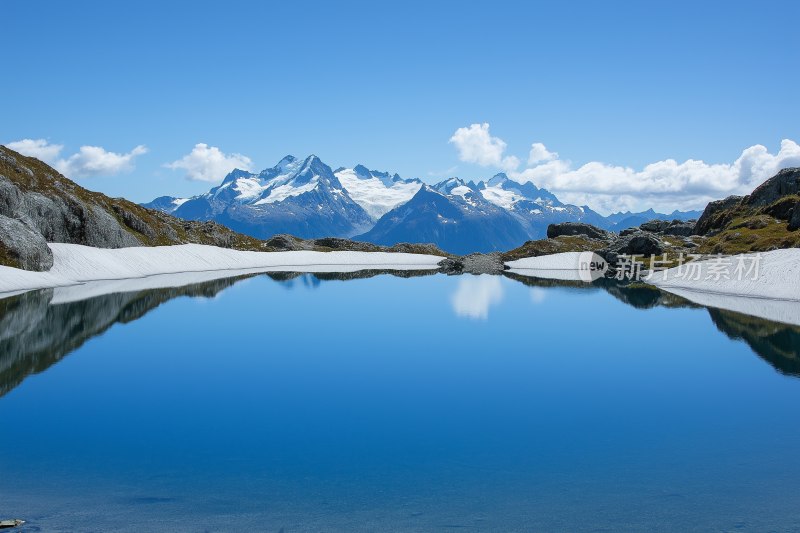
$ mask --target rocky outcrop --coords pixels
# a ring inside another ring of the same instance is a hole
[[[684,236],[689,236],[693,235],[696,221],[692,220],[686,221],[676,219],[671,221],[665,221],[659,220],[646,222],[639,227],[639,230],[647,232],[665,235]],[[631,234],[636,232],[634,230],[628,233]]]
[[[698,220],[695,226],[695,233],[699,235],[706,235],[725,226],[732,218],[732,210],[741,203],[744,197],[738,196],[730,196],[722,200],[710,202]]]
[[[583,236],[594,239],[607,239],[611,237],[611,233],[586,223],[572,222],[563,222],[565,223],[552,224],[547,227],[547,237],[551,239],[562,236]]]
[[[664,220],[655,220],[646,222],[642,224],[637,228],[629,228],[620,232],[620,236],[626,236],[634,234],[641,231],[663,235],[667,235],[687,237],[695,234],[695,230],[696,220],[690,220],[686,221],[678,219],[670,221]]]
[[[612,266],[617,264],[619,260],[619,256],[631,256],[636,255],[648,257],[652,255],[658,256],[664,253],[664,244],[658,237],[651,233],[643,231],[633,233],[622,236],[617,239],[609,246],[597,252],[602,257]]]
[[[800,168],[789,168],[782,170],[759,186],[749,195],[742,197],[734,196],[718,201],[710,203],[696,224],[695,233],[706,237],[698,248],[701,253],[718,254],[732,254],[763,251],[786,248],[800,247],[800,232],[795,231],[800,227],[797,213],[800,209]]]
[[[28,270],[43,271],[50,269],[53,264],[53,256],[51,251],[42,235],[18,220],[0,215],[0,260],[7,265]]]
[[[695,234],[695,229],[696,221],[694,220],[686,221],[674,220],[661,232],[665,235],[671,235],[675,236],[688,237]]]
[[[476,253],[460,257],[443,259],[439,264],[441,272],[451,275],[466,273],[478,275],[481,274],[495,274],[502,273],[505,268],[502,254],[496,252],[494,253],[484,254]]]
[[[800,205],[793,207],[791,214],[789,219],[788,230],[793,231],[800,229]]]
[[[671,222],[664,220],[654,220],[643,223],[638,228],[643,231],[655,233],[661,233],[665,231],[669,226]],[[634,233],[633,231],[628,233]]]
[[[800,168],[795,167],[782,170],[759,186],[749,195],[744,200],[744,204],[754,207],[762,207],[770,205],[787,196],[800,194]]]

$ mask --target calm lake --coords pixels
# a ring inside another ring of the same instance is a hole
[[[27,519],[22,531],[241,531],[290,532],[309,531],[800,531],[800,328],[702,307],[655,290],[549,282],[503,276],[423,276],[406,278],[383,274],[361,279],[285,274],[221,280],[179,288],[110,294],[83,300],[58,299],[57,291],[40,291],[0,300],[0,518]]]

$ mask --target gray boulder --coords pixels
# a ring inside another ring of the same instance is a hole
[[[0,215],[0,255],[5,255],[8,263],[22,269],[38,271],[47,271],[53,266],[53,255],[45,240],[39,232],[33,230],[19,220]]]
[[[696,220],[686,221],[674,220],[661,232],[665,235],[669,235],[687,237],[693,235],[695,230]]]
[[[788,230],[792,231],[800,229],[800,204],[792,210],[789,220]]]
[[[654,233],[660,233],[665,231],[669,227],[670,223],[669,221],[655,219],[657,220],[651,220],[640,225],[639,228],[643,231]]]
[[[584,236],[595,239],[610,239],[611,233],[586,223],[574,222],[564,222],[556,224],[550,224],[547,229],[547,238],[555,238],[561,236]]]

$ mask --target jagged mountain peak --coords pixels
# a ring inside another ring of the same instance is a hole
[[[497,186],[502,185],[509,181],[508,176],[504,173],[498,173],[487,181],[487,186]]]
[[[222,182],[223,184],[235,181],[241,178],[250,178],[256,175],[246,170],[235,168],[230,172],[226,175]]]
[[[433,185],[433,189],[444,194],[457,194],[462,196],[468,192],[474,192],[463,179],[456,177],[452,177]]]
[[[361,179],[370,179],[372,176],[372,171],[365,166],[361,164],[357,164],[357,165],[353,167],[353,170],[357,176]]]

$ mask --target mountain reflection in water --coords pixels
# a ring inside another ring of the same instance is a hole
[[[408,277],[435,275],[433,271],[403,272],[376,271],[348,273],[317,274],[283,273],[254,274],[216,280],[179,287],[107,294],[76,301],[52,304],[54,289],[33,291],[0,300],[0,397],[17,387],[27,376],[44,371],[91,338],[102,334],[115,324],[135,321],[167,301],[180,297],[213,298],[222,291],[245,279],[260,275],[267,276],[288,289],[301,286],[314,288],[327,281],[360,279],[381,275]],[[730,338],[747,344],[754,352],[780,372],[795,377],[800,376],[800,327],[770,321],[720,309],[706,308],[716,328]],[[540,304],[546,300],[546,291],[555,288],[579,291],[605,291],[617,299],[637,309],[662,308],[703,308],[680,297],[645,285],[621,285],[612,280],[599,280],[593,283],[546,280],[506,273],[506,277],[532,288],[531,302]],[[469,320],[488,320],[491,305],[502,305],[503,291],[499,277],[464,275],[452,297],[452,308],[457,315]]]

